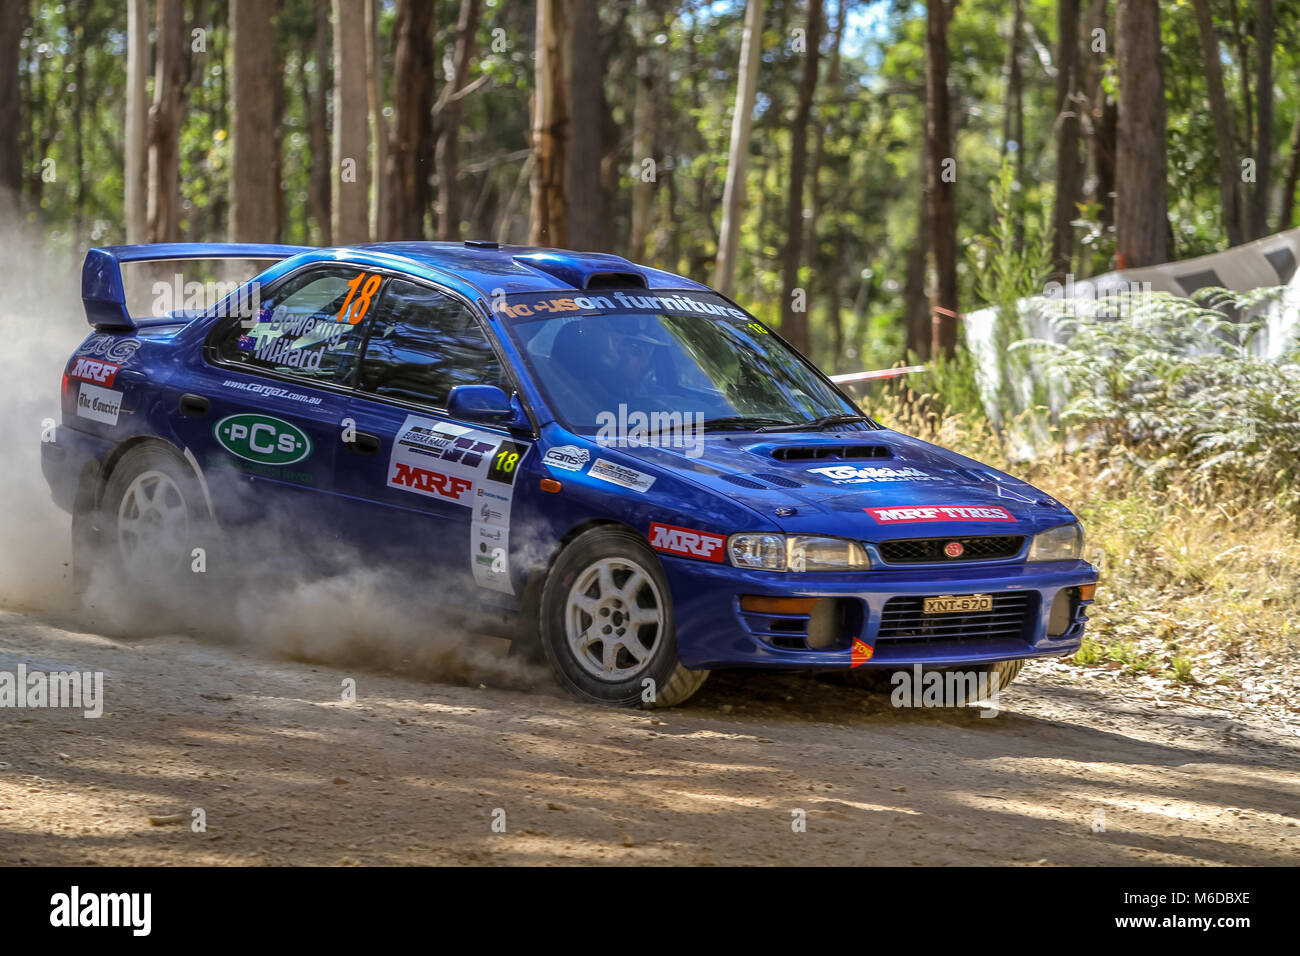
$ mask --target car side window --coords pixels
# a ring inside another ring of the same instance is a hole
[[[224,332],[217,345],[222,360],[258,369],[336,384],[349,384],[360,356],[365,316],[371,300],[378,298],[384,277],[357,268],[331,266],[298,274],[274,289],[260,304],[255,319],[241,319]]]
[[[397,278],[392,279],[373,317],[356,387],[363,392],[445,408],[450,389],[459,385],[492,384],[510,390],[499,359],[471,311],[457,299],[445,293]]]

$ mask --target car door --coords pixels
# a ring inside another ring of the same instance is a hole
[[[353,511],[357,534],[368,538],[372,550],[405,567],[435,569],[443,584],[473,583],[498,593],[513,594],[510,570],[510,532],[515,480],[532,446],[531,438],[492,427],[451,419],[446,410],[449,392],[458,385],[491,384],[513,392],[509,376],[469,303],[447,290],[394,276],[370,317],[366,341],[348,413],[356,434],[341,444],[338,469],[339,480],[360,506]]]
[[[271,511],[283,513],[289,521],[307,520],[328,528],[336,494],[335,467],[341,421],[347,412],[349,388],[360,357],[364,325],[355,318],[359,275],[368,275],[357,267],[330,263],[300,269],[267,289],[253,314],[232,316],[218,323],[207,341],[201,367],[187,377],[178,404],[177,432],[200,460],[219,515],[234,523],[262,518]],[[382,279],[370,292],[377,295]]]

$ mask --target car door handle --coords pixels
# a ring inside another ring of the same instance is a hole
[[[187,417],[197,418],[206,415],[210,407],[210,403],[208,399],[198,395],[188,393],[181,396],[179,402],[179,407],[182,414]]]
[[[355,454],[367,457],[375,456],[379,452],[381,445],[381,440],[378,436],[361,432],[355,432],[351,441],[347,442],[350,451]]]

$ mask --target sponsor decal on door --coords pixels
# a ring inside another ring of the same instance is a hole
[[[387,486],[471,508],[470,565],[474,580],[481,586],[511,594],[515,593],[509,571],[510,514],[516,475],[531,446],[502,438],[496,434],[422,416],[408,415],[396,436],[388,465]]]

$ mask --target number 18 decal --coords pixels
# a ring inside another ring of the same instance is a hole
[[[491,480],[509,484],[513,483],[520,462],[528,446],[515,442],[503,441],[492,459],[492,463],[486,477]]]
[[[382,282],[383,277],[378,273],[370,274],[360,271],[348,284],[349,292],[336,318],[336,322],[346,321],[353,325],[358,324],[368,311],[373,297]],[[360,296],[356,295],[360,288]]]

